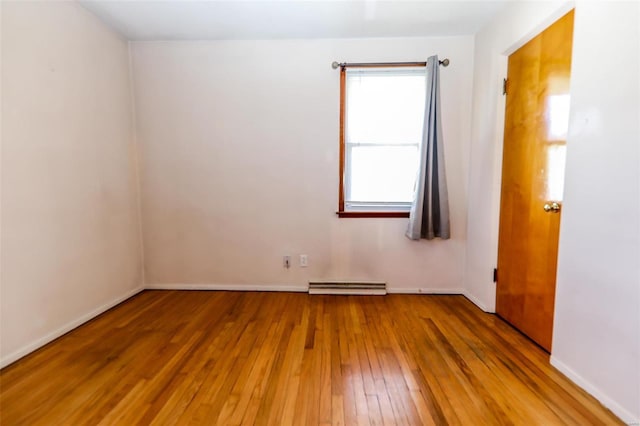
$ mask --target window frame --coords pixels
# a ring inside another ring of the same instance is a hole
[[[345,190],[346,178],[345,174],[346,166],[346,136],[345,132],[346,120],[346,70],[347,66],[340,66],[340,81],[339,138],[339,190],[338,211],[335,213],[341,218],[409,218],[411,211],[388,209],[390,210],[345,210]],[[426,63],[387,63],[383,64],[358,64],[357,68],[408,68],[425,67]]]

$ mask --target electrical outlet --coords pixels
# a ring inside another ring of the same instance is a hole
[[[305,254],[301,254],[300,257],[300,267],[307,267],[308,265],[308,256]]]
[[[283,258],[283,267],[286,268],[290,268],[291,264],[291,256],[287,255],[284,255]]]

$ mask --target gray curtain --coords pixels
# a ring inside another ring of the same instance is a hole
[[[420,162],[415,187],[414,198],[411,209],[409,223],[406,235],[411,240],[440,238],[449,240],[450,234],[448,196],[446,182],[442,130],[440,114],[439,61],[437,56],[432,56],[427,59],[426,72],[426,102],[422,141],[420,148]]]

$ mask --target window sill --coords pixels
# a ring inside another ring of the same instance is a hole
[[[340,217],[338,218],[409,218],[409,212],[397,211],[376,211],[378,212],[370,211],[339,211],[335,213]]]

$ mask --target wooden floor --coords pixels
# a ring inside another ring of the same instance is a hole
[[[386,424],[424,425],[435,424],[490,425],[621,424],[618,419],[549,365],[547,354],[494,315],[484,314],[462,296],[313,296],[289,293],[199,292],[146,291],[0,372],[0,424],[5,425],[57,425],[214,424],[333,425]]]

